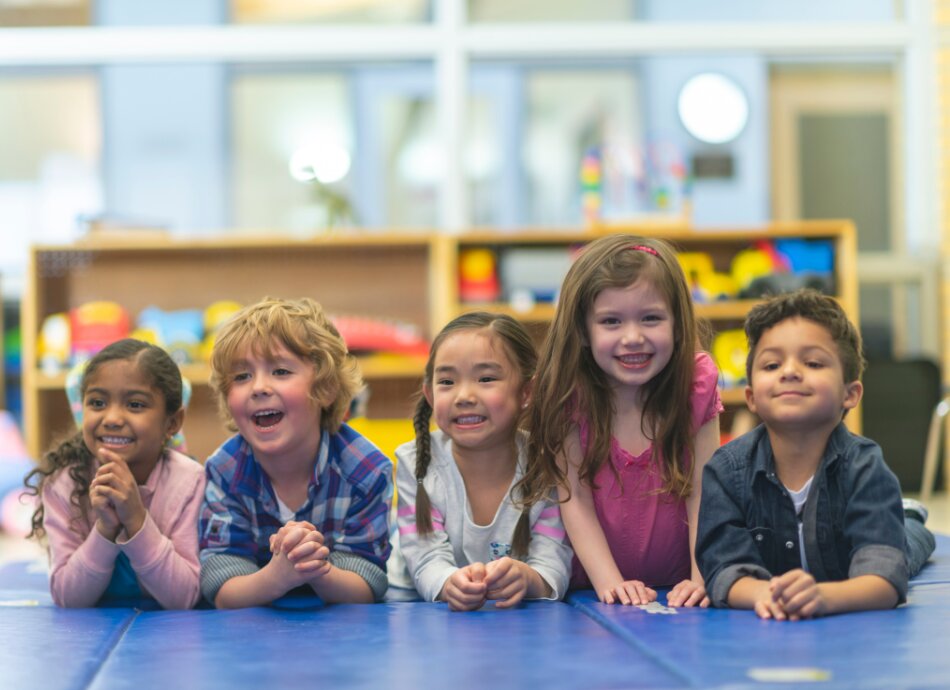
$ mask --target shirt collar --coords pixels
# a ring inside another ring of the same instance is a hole
[[[753,475],[762,474],[772,480],[777,481],[774,456],[766,426],[762,424],[752,432],[758,435],[753,456]],[[828,439],[820,464],[816,473],[826,471],[835,465],[843,450],[851,434],[842,420],[834,429]]]
[[[276,511],[276,502],[273,489],[269,480],[259,463],[254,457],[253,448],[243,437],[233,457],[235,465],[233,487],[239,492],[250,497],[260,499],[267,503],[273,502],[272,508]],[[310,485],[308,489],[308,495],[312,498],[320,484],[320,480],[329,462],[329,434],[324,428],[322,432]]]

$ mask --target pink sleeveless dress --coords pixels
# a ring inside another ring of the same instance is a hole
[[[593,490],[595,509],[613,557],[625,580],[640,580],[652,587],[671,586],[691,576],[687,514],[685,501],[662,491],[663,479],[659,465],[651,461],[652,445],[638,456],[630,455],[612,438],[610,460],[617,472],[612,471],[609,463],[604,463],[595,477],[597,488]],[[697,353],[694,379],[690,400],[692,433],[719,414],[723,407],[717,386],[718,370],[707,353]],[[575,555],[571,583],[571,588],[591,588],[591,583]],[[589,430],[587,420],[579,420],[578,425],[582,447],[586,446]]]

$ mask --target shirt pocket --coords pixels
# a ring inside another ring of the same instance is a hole
[[[766,527],[755,527],[748,530],[751,539],[757,549],[764,564],[768,567],[772,564],[776,563],[778,559],[776,552],[775,533],[773,529]]]

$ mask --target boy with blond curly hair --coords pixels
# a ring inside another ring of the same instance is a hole
[[[207,486],[199,526],[202,594],[219,609],[267,604],[297,589],[316,594],[326,602],[369,603],[381,599],[388,585],[384,566],[390,550],[388,517],[392,496],[392,463],[376,447],[342,421],[353,397],[363,385],[358,366],[320,305],[310,299],[284,300],[267,298],[236,313],[218,334],[212,353],[212,385],[233,435],[206,462]]]

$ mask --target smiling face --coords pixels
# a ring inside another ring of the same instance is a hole
[[[86,382],[83,401],[82,434],[87,448],[96,456],[101,449],[108,449],[123,458],[140,484],[145,482],[162,453],[166,442],[181,426],[183,415],[182,409],[171,415],[166,412],[166,401],[163,395],[142,372],[138,364],[132,359],[107,361],[97,367]]]
[[[246,348],[238,352],[230,367],[227,406],[240,434],[251,444],[257,460],[263,464],[288,461],[311,462],[315,457],[321,437],[321,406],[311,396],[314,380],[314,368],[313,364],[278,345],[270,358]]]
[[[622,395],[639,395],[641,387],[661,372],[671,359],[674,347],[674,319],[666,298],[647,281],[639,280],[624,288],[606,288],[597,295],[587,315],[587,333],[593,359],[608,377],[615,392]]]
[[[806,430],[827,430],[839,424],[844,412],[855,407],[860,400],[863,389],[859,381],[845,382],[837,347],[828,330],[816,323],[800,317],[794,317],[781,321],[764,332],[759,340],[752,363],[750,384],[746,389],[747,402],[751,411],[757,414],[771,429]]]
[[[461,331],[446,338],[438,348],[434,359],[432,382],[424,388],[425,395],[433,409],[433,416],[438,427],[450,437],[457,449],[483,450],[508,447],[513,441],[522,406],[527,400],[527,389],[522,383],[521,375],[507,353],[489,330]]]

